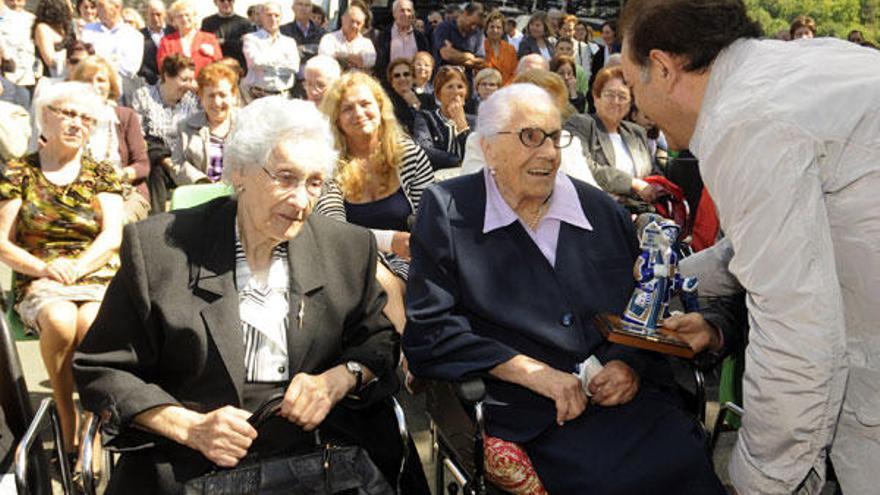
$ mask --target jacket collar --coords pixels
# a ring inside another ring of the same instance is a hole
[[[200,312],[233,384],[238,398],[241,404],[245,373],[244,352],[241,333],[238,294],[235,285],[235,225],[237,209],[237,201],[233,199],[222,202],[206,215],[204,232],[209,233],[196,250],[199,254],[190,262],[190,286],[194,295],[206,303]],[[291,376],[300,369],[315,337],[311,332],[298,331],[304,312],[309,310],[308,297],[322,287],[324,269],[315,235],[315,225],[318,215],[312,215],[295,238],[288,242],[289,277],[292,289],[289,305],[288,355],[290,360]]]

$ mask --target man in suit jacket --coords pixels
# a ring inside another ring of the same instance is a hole
[[[308,431],[320,425],[322,432],[364,445],[388,480],[396,480],[401,452],[393,420],[393,412],[384,401],[396,390],[397,334],[382,313],[386,297],[375,277],[378,251],[370,231],[308,213],[335,159],[329,127],[311,103],[269,96],[241,111],[240,124],[228,141],[230,176],[239,193],[237,199],[223,198],[192,209],[157,216],[126,227],[121,253],[122,267],[108,288],[100,313],[75,356],[75,374],[84,407],[105,417],[104,439],[116,447],[141,448],[123,454],[106,493],[177,493],[182,483],[204,472],[212,464],[232,468],[248,451],[258,446],[291,448],[272,440],[301,437],[293,422]],[[259,405],[275,393],[284,393],[278,435],[259,435],[245,420]],[[307,152],[310,160],[298,163],[292,156]],[[265,270],[262,283],[257,270]]]
[[[412,0],[396,0],[393,4],[393,12],[394,22],[387,30],[380,32],[375,41],[377,56],[374,73],[377,78],[383,81],[387,79],[387,68],[389,63],[394,60],[400,58],[412,59],[418,51],[430,51],[430,44],[425,34],[414,29],[413,24],[415,15]]]
[[[153,85],[159,80],[159,72],[156,59],[158,48],[162,38],[166,35],[174,32],[174,28],[166,24],[166,9],[164,3],[160,0],[151,0],[147,5],[146,26],[141,29],[141,33],[144,37],[144,54],[141,67],[138,73],[139,76],[144,78],[148,84]]]
[[[280,30],[281,34],[293,38],[296,42],[300,60],[300,68],[297,74],[297,87],[295,91],[300,95],[305,95],[303,84],[305,77],[305,65],[307,61],[317,54],[319,44],[326,31],[314,23],[311,19],[312,4],[310,0],[293,0],[294,20],[281,26]]]

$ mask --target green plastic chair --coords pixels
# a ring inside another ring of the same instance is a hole
[[[741,407],[743,403],[742,388],[742,379],[744,371],[744,356],[741,352],[726,357],[722,364],[721,374],[719,384],[719,404],[733,403]],[[734,414],[727,414],[723,419],[727,426],[734,429],[738,429],[741,425],[741,416]]]
[[[219,197],[231,195],[233,191],[232,187],[223,183],[214,183],[210,184],[196,184],[179,186],[173,191],[170,203],[170,209],[175,210],[193,207],[207,202]]]

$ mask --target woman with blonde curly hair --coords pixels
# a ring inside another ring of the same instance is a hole
[[[396,277],[380,267],[378,278],[389,295],[389,301],[386,313],[398,329],[402,330],[404,320],[402,301],[404,282],[408,273],[410,223],[417,211],[423,190],[433,182],[433,174],[427,155],[415,142],[404,133],[395,117],[393,105],[379,82],[370,76],[360,72],[343,74],[324,96],[321,109],[329,118],[340,157],[333,180],[329,181],[316,206],[316,211],[338,219],[372,229],[383,257]]]

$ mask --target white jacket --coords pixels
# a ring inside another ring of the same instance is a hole
[[[746,415],[730,465],[731,478],[740,494],[791,494],[810,473],[824,475],[826,446],[832,445],[831,456],[844,493],[876,493],[880,484],[880,53],[839,40],[819,39],[794,42],[739,40],[722,52],[714,62],[690,150],[699,158],[702,177],[717,206],[721,224],[735,251],[729,268],[748,292],[750,331],[743,384]]]

